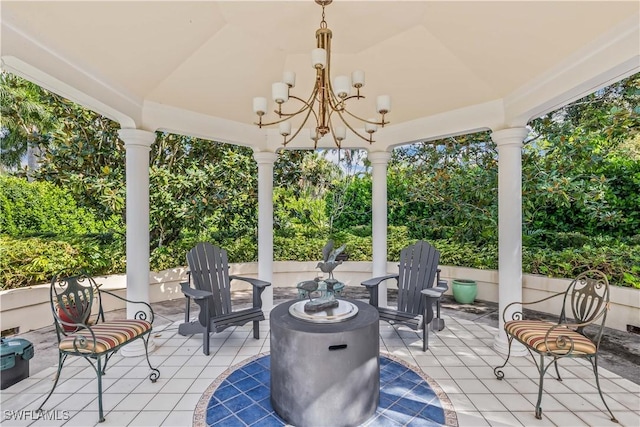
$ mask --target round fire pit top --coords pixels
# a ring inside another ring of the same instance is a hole
[[[343,300],[339,300],[339,306],[315,312],[305,312],[304,307],[308,300],[304,299],[292,304],[289,308],[289,313],[295,318],[314,323],[335,323],[345,321],[355,316],[358,312],[358,307],[353,303]]]

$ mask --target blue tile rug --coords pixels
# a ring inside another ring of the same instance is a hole
[[[274,411],[270,402],[270,356],[266,353],[251,358],[227,370],[209,386],[198,403],[194,415],[193,426],[279,427],[288,425]],[[390,355],[381,355],[380,360],[380,401],[375,415],[362,425],[367,427],[424,426],[449,426],[458,427],[457,418],[451,403],[446,395],[433,379],[427,376],[418,368]]]

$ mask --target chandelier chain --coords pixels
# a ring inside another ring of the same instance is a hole
[[[320,27],[324,29],[328,28],[327,27],[327,23],[325,19],[325,7],[323,3],[322,8],[322,18],[320,23]]]

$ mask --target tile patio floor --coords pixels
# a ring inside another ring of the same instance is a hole
[[[445,314],[446,329],[436,334],[431,332],[428,352],[423,353],[418,335],[411,330],[393,327],[382,321],[380,325],[380,349],[421,368],[444,389],[454,406],[460,426],[616,426],[608,418],[594,384],[592,371],[588,362],[567,360],[560,365],[563,383],[547,376],[543,398],[543,420],[534,419],[534,404],[537,398],[537,371],[530,357],[513,357],[505,369],[506,380],[499,381],[494,377],[493,367],[503,363],[503,357],[492,349],[496,328]],[[153,385],[148,379],[149,370],[144,357],[123,357],[118,354],[111,359],[106,375],[103,379],[105,422],[99,426],[191,426],[195,406],[207,387],[228,368],[254,355],[269,351],[269,321],[261,322],[261,340],[252,339],[250,325],[211,335],[211,356],[205,356],[201,349],[201,336],[183,337],[176,333],[182,314],[178,312],[159,316],[154,327],[156,348],[151,357],[152,364],[161,370],[161,378]],[[2,391],[0,395],[2,426],[43,426],[47,425],[90,426],[97,424],[97,388],[94,370],[84,361],[69,358],[62,372],[61,382],[45,406],[45,410],[57,410],[57,420],[33,420],[35,410],[51,387],[56,368],[49,367]],[[640,426],[640,385],[601,368],[601,384],[609,405],[622,426]],[[8,419],[16,415],[31,418],[22,420]]]

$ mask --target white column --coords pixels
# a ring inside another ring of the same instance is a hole
[[[368,159],[372,166],[372,276],[375,277],[383,276],[387,274],[387,166],[392,154],[383,150],[383,152],[368,152]],[[384,282],[379,285],[379,306],[383,307],[387,307],[387,284]]]
[[[274,163],[277,157],[275,153],[271,152],[254,152],[254,158],[258,165],[258,273],[259,279],[272,282],[273,264],[274,257],[273,254],[273,171]],[[263,310],[270,310],[273,306],[273,288],[274,284],[266,289],[262,294]]]
[[[120,129],[117,134],[125,142],[126,156],[126,279],[127,287],[126,298],[132,301],[140,301],[149,303],[150,250],[149,237],[149,156],[150,148],[155,140],[155,133],[138,129]],[[120,349],[122,356],[139,356],[145,354],[144,345],[140,339]],[[127,318],[131,319],[144,307],[139,304],[127,303]],[[156,346],[151,338],[149,344],[149,352]]]
[[[494,342],[494,347],[497,351],[506,354],[508,350],[507,337],[504,331],[503,311],[508,304],[522,301],[522,152],[523,142],[528,133],[527,128],[523,127],[505,129],[493,132],[491,136],[498,149],[498,194],[499,272],[499,322],[498,333]],[[514,343],[511,350],[511,355],[524,355],[526,351],[523,346]],[[512,313],[522,308],[514,305],[507,314],[505,318],[510,319]]]

